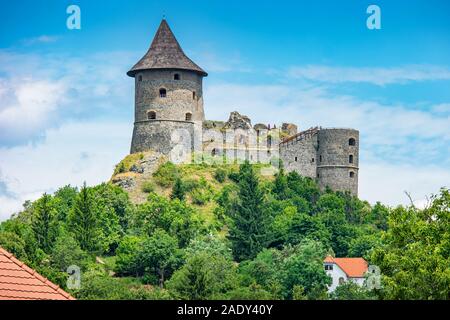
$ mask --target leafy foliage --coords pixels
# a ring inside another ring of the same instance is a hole
[[[127,193],[121,188],[108,183],[92,187],[62,187],[52,195],[44,194],[39,200],[25,202],[23,211],[0,224],[0,245],[52,281],[65,289],[68,265],[76,265],[82,269],[82,288],[70,292],[80,299],[297,299],[449,299],[450,277],[450,198],[448,189],[442,189],[440,195],[433,197],[429,207],[422,210],[412,207],[389,208],[379,203],[372,205],[346,193],[320,190],[314,180],[280,170],[273,179],[257,175],[258,165],[243,164],[222,166],[205,164],[180,168],[169,162],[160,166],[147,186],[142,186],[148,194],[147,201],[137,205],[131,203]],[[331,280],[324,271],[322,259],[329,254],[339,257],[363,257],[381,269],[381,288],[371,291],[349,282],[339,286],[330,296],[326,292]],[[115,170],[126,173],[140,158],[139,154],[127,157]],[[186,171],[193,174],[185,178]]]
[[[236,260],[240,261],[253,258],[265,247],[269,240],[268,229],[269,222],[268,218],[264,213],[262,205],[263,201],[263,194],[259,186],[259,181],[250,164],[246,162],[240,167],[238,188],[238,199],[234,205],[234,209],[231,217],[233,221],[230,229],[229,238],[232,243],[233,254]]]

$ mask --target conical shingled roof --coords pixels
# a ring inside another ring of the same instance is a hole
[[[163,19],[152,42],[151,47],[141,60],[126,74],[132,77],[140,70],[157,69],[176,69],[191,70],[199,73],[204,76],[207,76],[207,73],[186,56],[175,37],[165,19]]]

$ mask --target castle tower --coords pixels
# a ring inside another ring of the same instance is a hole
[[[187,141],[190,151],[195,149],[198,143],[194,143],[195,132],[201,129],[204,118],[202,82],[207,73],[186,56],[164,18],[159,27],[148,51],[132,68],[126,75],[135,78],[135,120],[131,148],[131,153],[152,150],[166,155],[170,154],[176,144],[180,144],[179,138],[183,139],[183,145]],[[173,137],[176,132],[181,132],[181,137]]]
[[[359,131],[352,129],[322,129],[318,131],[317,142],[317,182],[321,188],[329,187],[333,190],[338,191],[350,191],[351,194],[358,195],[359,148]]]

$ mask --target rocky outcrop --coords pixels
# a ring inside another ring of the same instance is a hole
[[[145,196],[141,191],[142,185],[144,181],[148,180],[163,162],[167,161],[167,158],[162,154],[152,151],[148,151],[137,154],[133,154],[126,157],[121,163],[124,168],[121,172],[115,173],[111,178],[111,183],[121,187],[128,192],[132,201],[138,203],[145,201]]]
[[[242,115],[239,112],[235,111],[230,113],[230,116],[228,120],[224,125],[224,129],[241,129],[245,130],[252,129],[251,121],[249,117]]]

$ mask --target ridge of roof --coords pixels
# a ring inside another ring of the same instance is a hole
[[[195,71],[203,76],[207,76],[207,73],[190,59],[186,55],[183,51],[176,38],[165,19],[162,19],[159,27],[147,52],[127,73],[127,75],[133,78],[138,71],[154,69],[176,69]]]
[[[24,263],[16,258],[13,254],[0,247],[0,257],[3,256],[7,258],[7,260],[16,265],[20,270],[4,269],[0,267],[0,277],[5,277],[15,279],[29,279],[31,278],[15,275],[6,275],[6,272],[2,274],[2,270],[11,271],[16,271],[18,272],[23,271],[27,273],[32,279],[36,280],[43,284],[32,284],[35,286],[49,287],[54,292],[26,290],[22,288],[17,287],[13,289],[9,288],[5,289],[4,286],[2,289],[2,284],[7,284],[19,286],[25,284],[18,284],[17,281],[11,280],[11,282],[0,281],[0,301],[3,297],[7,298],[20,299],[20,298],[27,299],[30,297],[24,297],[24,295],[5,295],[5,292],[1,291],[28,293],[37,293],[61,295],[64,299],[56,297],[51,300],[75,300],[75,298],[45,277],[41,275],[36,271],[28,266]],[[1,261],[4,263],[8,263],[9,262]],[[33,299],[40,299],[38,298],[30,298]],[[48,299],[42,298],[46,300]]]

